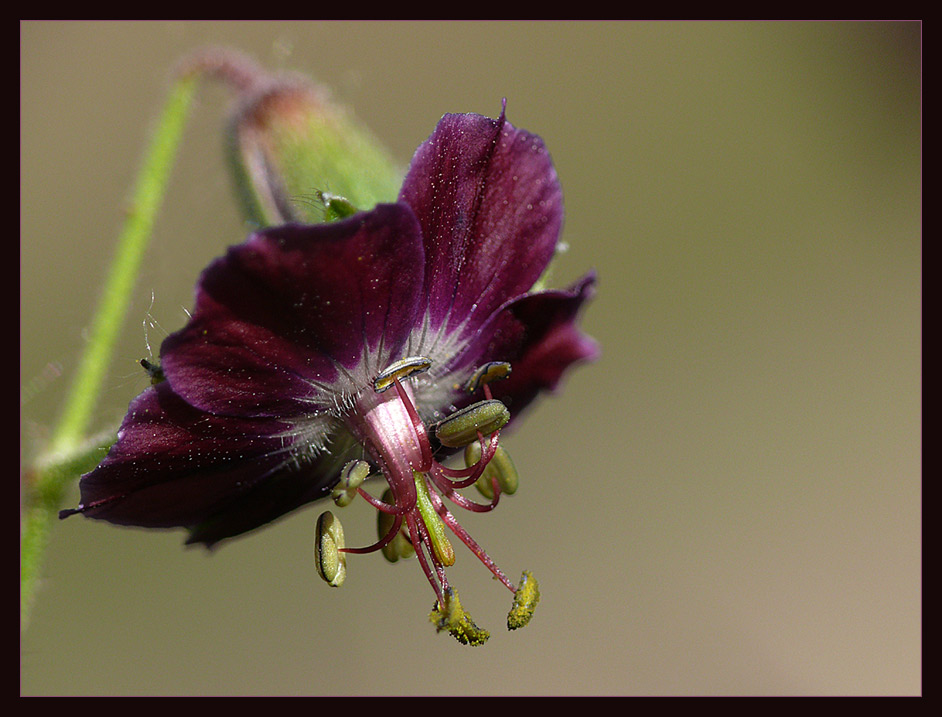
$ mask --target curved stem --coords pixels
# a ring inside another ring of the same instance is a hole
[[[357,489],[360,496],[378,510],[382,512],[399,516],[403,515],[414,507],[404,503],[401,505],[397,504],[391,505],[376,498],[361,487]]]
[[[344,552],[354,554],[364,554],[380,550],[392,541],[400,531],[404,518],[402,515],[397,515],[391,528],[383,537],[373,544],[369,546],[357,548],[341,548],[339,552]]]
[[[495,479],[491,478],[493,497],[489,504],[481,504],[467,498],[454,490],[454,486],[449,484],[448,479],[438,475],[437,471],[433,468],[431,475],[434,483],[442,492],[447,498],[460,507],[473,512],[488,512],[497,507],[501,494],[499,485]]]
[[[478,431],[478,439],[484,447],[481,457],[471,466],[464,469],[452,469],[438,463],[439,474],[449,479],[465,479],[463,480],[451,480],[452,487],[458,489],[472,485],[483,473],[487,465],[495,455],[499,440],[499,431],[495,431],[490,437],[488,442],[484,446],[484,437]]]
[[[196,77],[183,77],[174,84],[142,165],[128,213],[89,334],[89,339],[58,425],[48,450],[51,455],[70,450],[82,438],[87,430],[116,341],[120,332],[157,212],[163,198],[182,134],[183,128],[195,89]]]
[[[499,580],[512,592],[516,593],[516,587],[483,549],[457,521],[444,504],[438,495],[432,492],[432,500],[436,510],[453,534],[460,539],[491,572]]]
[[[422,465],[415,468],[421,472],[427,471],[431,465],[432,461],[432,455],[430,445],[428,440],[426,427],[417,412],[410,397],[397,377],[394,381],[394,385],[397,392],[406,409],[415,429],[418,442],[422,452]]]
[[[23,477],[23,508],[21,522],[21,629],[25,630],[28,625],[31,607],[39,583],[40,571],[51,528],[67,486],[77,476],[94,468],[102,459],[115,440],[116,430],[110,430],[79,445],[67,456],[59,455],[55,461],[38,464]]]

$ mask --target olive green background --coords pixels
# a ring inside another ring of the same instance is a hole
[[[75,518],[55,526],[31,626],[20,643],[23,694],[412,694],[913,694],[921,692],[921,31],[919,23],[241,23],[25,23],[21,25],[21,362],[23,459],[36,456],[74,372],[149,128],[161,109],[171,68],[185,53],[208,44],[232,45],[271,66],[303,71],[325,83],[373,129],[405,165],[444,112],[498,113],[505,96],[509,121],[544,137],[564,186],[568,251],[558,262],[553,282],[566,285],[592,266],[600,272],[599,290],[582,323],[603,347],[599,363],[580,367],[505,440],[521,473],[521,490],[492,513],[459,517],[510,576],[534,570],[544,595],[530,627],[510,634],[502,627],[512,598],[463,548],[450,575],[476,621],[493,632],[486,647],[465,648],[427,623],[434,596],[415,561],[390,566],[379,555],[351,556],[346,585],[331,590],[316,576],[311,557],[316,505],[211,553],[182,547],[183,532],[148,532]],[[96,427],[115,423],[148,380],[136,362],[184,322],[202,266],[245,235],[223,160],[220,137],[230,98],[221,87],[201,90],[97,415]],[[349,545],[373,542],[375,514],[361,501],[342,512]]]

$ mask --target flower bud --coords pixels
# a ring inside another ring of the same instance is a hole
[[[293,221],[320,222],[330,217],[332,203],[339,204],[338,197],[348,206],[367,211],[381,201],[394,201],[402,178],[387,153],[355,119],[329,100],[323,92],[301,78],[271,80],[249,94],[231,125],[229,138],[231,153],[245,205],[250,218],[263,226]],[[329,192],[332,202],[325,201],[317,192]]]
[[[195,54],[184,63],[183,70],[218,78],[237,92],[238,104],[227,131],[227,145],[239,195],[249,220],[263,227],[294,221],[314,223],[340,218],[349,214],[352,209],[367,210],[383,201],[395,201],[403,175],[384,148],[350,113],[333,102],[326,91],[301,75],[271,74],[238,52],[211,48]]]

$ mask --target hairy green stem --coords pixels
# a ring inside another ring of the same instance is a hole
[[[188,74],[177,78],[173,86],[146,152],[116,252],[89,333],[89,338],[59,421],[53,432],[48,451],[38,465],[24,477],[21,537],[21,630],[26,628],[52,523],[55,519],[66,487],[78,475],[94,467],[114,440],[114,430],[104,437],[85,439],[106,372],[126,314],[158,209],[164,196],[198,80],[198,75]]]
[[[81,443],[67,457],[61,454],[51,461],[38,464],[24,477],[24,502],[21,520],[21,629],[25,630],[28,625],[31,607],[39,582],[39,576],[51,529],[68,486],[77,476],[92,469],[99,463],[115,440],[116,431],[112,429]]]
[[[184,77],[175,83],[153,137],[142,167],[113,262],[91,328],[88,342],[72,388],[49,449],[52,454],[70,450],[86,433],[102,382],[123,323],[156,215],[164,195],[195,88],[196,77]]]

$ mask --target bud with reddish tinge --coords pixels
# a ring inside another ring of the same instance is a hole
[[[226,50],[210,49],[194,55],[182,68],[182,72],[195,72],[220,79],[236,91],[238,103],[227,133],[228,150],[240,197],[248,219],[262,227],[292,222],[317,223],[342,217],[348,209],[369,210],[379,202],[395,202],[403,175],[382,146],[352,114],[331,100],[327,91],[300,75],[272,74],[241,54]]]

